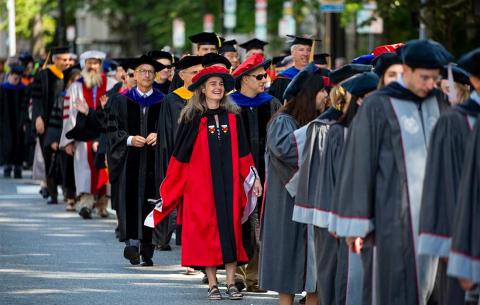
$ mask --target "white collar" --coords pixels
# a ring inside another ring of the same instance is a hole
[[[153,94],[153,88],[151,88],[148,92],[144,93],[139,90],[137,86],[136,88],[135,88],[140,95],[140,96],[144,97],[148,97]]]

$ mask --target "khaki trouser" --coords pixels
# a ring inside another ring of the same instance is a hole
[[[243,281],[247,287],[251,287],[257,285],[258,285],[258,268],[259,254],[258,256],[259,251],[258,247],[255,247],[253,256],[252,258],[246,266],[237,267],[236,273],[235,276],[236,281]]]

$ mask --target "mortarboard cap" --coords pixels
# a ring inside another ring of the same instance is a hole
[[[69,54],[70,52],[69,47],[63,46],[58,46],[60,47],[55,47],[50,50],[51,55],[62,54]]]
[[[164,51],[154,50],[152,50],[146,53],[146,55],[156,60],[163,59],[164,59],[170,60],[171,64],[175,62],[174,57],[174,55],[168,52]]]
[[[389,52],[385,52],[375,58],[372,62],[372,63],[374,67],[374,72],[380,77],[384,74],[389,67],[396,64],[402,64],[402,60],[401,59],[398,55],[397,53]]]
[[[362,55],[353,59],[352,62],[352,64],[362,64],[367,65],[371,64],[372,60],[374,59],[374,55],[370,54],[365,54],[367,55]]]
[[[239,46],[247,51],[254,49],[259,49],[264,50],[264,46],[268,44],[269,43],[255,38],[252,39],[247,41],[239,45]]]
[[[219,50],[219,54],[221,54],[221,55],[227,52],[237,52],[235,46],[237,43],[237,41],[235,40],[230,40],[228,41],[224,41],[221,48]]]
[[[272,65],[276,66],[277,65],[281,63],[282,61],[286,56],[286,55],[282,56],[277,56],[272,58]]]
[[[372,72],[362,72],[364,73],[358,74],[342,83],[341,86],[347,91],[356,96],[361,97],[368,93],[377,89],[379,80],[379,76]]]
[[[471,85],[469,77],[469,73],[457,65],[452,65],[452,70],[453,78],[454,82],[460,83],[466,85]],[[448,65],[444,65],[441,71],[441,74],[443,79],[448,79]]]
[[[21,52],[19,56],[19,60],[24,63],[33,62],[34,60],[33,56],[28,52]]]
[[[299,36],[291,35],[287,35],[287,37],[293,38],[293,42],[292,40],[291,45],[303,45],[312,46],[314,41],[321,42],[321,40],[319,39],[303,37]]]
[[[283,95],[283,99],[287,101],[296,96],[303,88],[308,87],[318,88],[318,91],[325,87],[325,82],[326,78],[322,76],[321,72],[319,70],[314,63],[310,63],[294,77],[285,90]]]
[[[207,67],[215,65],[223,65],[228,69],[230,69],[231,65],[230,61],[228,59],[221,55],[214,53],[209,53],[202,56],[202,61],[201,63],[203,67]]]
[[[372,66],[370,65],[356,64],[347,64],[333,71],[331,71],[329,76],[331,80],[334,84],[338,84],[347,79],[357,74],[365,72],[369,72],[372,70]]]
[[[326,53],[318,53],[320,54],[315,54],[313,60],[315,64],[324,65],[328,64],[327,59],[327,57],[330,57],[330,55]]]
[[[139,66],[143,64],[147,64],[152,66],[156,72],[160,71],[168,67],[158,62],[154,59],[151,57],[144,54],[145,55],[142,55],[133,62],[131,68],[134,70]]]
[[[185,56],[175,63],[174,66],[175,67],[177,71],[179,71],[192,67],[192,66],[201,65],[202,63],[203,56],[197,56],[187,55],[189,56]]]
[[[402,58],[403,63],[412,68],[439,69],[450,62],[454,61],[453,56],[440,44],[432,40],[422,39],[418,39],[416,40],[411,40],[397,50]]]
[[[112,60],[118,64],[116,65],[122,67],[125,71],[129,69],[135,69],[131,66],[134,65],[137,58],[116,58]]]
[[[22,75],[25,69],[25,67],[21,65],[17,64],[11,64],[13,65],[9,65],[10,69],[9,73],[10,72],[12,74]]]
[[[108,59],[105,59],[102,63],[103,72],[104,70],[106,73],[114,71],[117,69],[118,63],[116,61]]]
[[[478,78],[480,78],[480,48],[477,48],[465,54],[459,59],[458,64],[458,65],[472,75]]]
[[[218,48],[222,47],[222,46],[224,39],[216,34],[217,33],[209,32],[202,32],[188,37],[190,41],[199,45],[214,45]]]

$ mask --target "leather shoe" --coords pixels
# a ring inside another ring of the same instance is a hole
[[[154,264],[151,258],[147,257],[142,255],[142,266],[147,267],[153,266]]]
[[[140,263],[140,256],[138,247],[132,246],[126,246],[124,249],[124,258],[128,259],[132,265],[139,265]]]
[[[172,251],[172,249],[170,245],[168,244],[164,245],[161,245],[157,246],[157,249],[160,251]]]
[[[58,200],[55,198],[51,198],[51,199],[47,201],[48,206],[49,205],[53,205],[58,204]]]
[[[258,293],[265,293],[269,291],[262,289],[257,285],[253,285],[248,287],[247,288],[247,292]]]

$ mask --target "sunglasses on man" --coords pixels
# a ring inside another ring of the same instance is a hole
[[[249,75],[250,76],[255,77],[256,80],[260,81],[264,78],[267,79],[268,75],[267,73],[263,73],[265,74]]]

